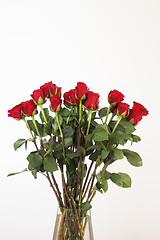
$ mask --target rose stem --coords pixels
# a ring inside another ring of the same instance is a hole
[[[87,174],[83,187],[82,192],[84,192],[86,186],[89,176],[91,169],[93,165],[94,161],[92,161],[88,170]]]
[[[82,100],[80,100],[79,103],[79,123],[81,121],[82,113]]]
[[[26,124],[26,125],[30,132],[33,139],[33,141],[37,150],[37,151],[39,154],[40,155],[41,155],[37,145],[36,142],[35,137],[34,137],[32,132],[28,123],[25,119],[23,119]]]
[[[88,184],[89,186],[90,182],[91,182],[91,185],[88,193],[87,202],[89,198],[92,190],[94,181],[96,176],[96,171],[99,166],[100,166],[103,161],[103,159],[102,158],[98,165],[97,162],[93,173]],[[91,181],[92,180],[92,183]]]
[[[85,153],[83,157],[82,164],[82,173],[80,186],[80,190],[79,203],[79,207],[80,207],[82,196],[82,191],[84,176],[84,166],[86,154],[86,150],[85,151]],[[85,143],[84,150],[85,148],[86,149],[87,142],[85,137]]]
[[[67,190],[64,176],[63,171],[62,167],[63,168],[62,163],[60,163],[60,164],[61,173],[62,179],[62,183],[64,191],[65,194],[68,201],[69,206],[71,210],[73,217],[74,215],[74,213],[72,208],[71,199],[69,197]],[[76,230],[77,228],[75,221],[74,222]],[[67,206],[66,207],[67,209]]]
[[[63,201],[62,200],[61,193],[59,189],[58,185],[54,176],[52,172],[51,175],[51,176],[55,186],[57,190],[57,192],[59,196],[59,197],[62,207],[64,207]]]
[[[40,140],[41,142],[42,140],[42,138],[38,129],[36,122],[34,118],[34,116],[32,116],[32,120],[35,127]]]
[[[77,211],[76,205],[74,199],[72,195],[71,188],[69,188],[70,197],[72,201],[75,212],[76,217],[78,224],[78,225],[80,232],[80,233],[82,237],[82,232],[79,220],[78,216]]]
[[[91,121],[92,115],[92,111],[91,108],[88,112],[88,116],[89,118],[88,122],[88,126],[86,135],[88,135]]]
[[[62,205],[61,207],[61,202],[57,193],[52,183],[48,172],[46,171],[47,176],[46,176],[50,184],[50,185],[52,188],[55,194],[59,204],[60,208],[64,206]]]
[[[107,111],[105,122],[106,125],[107,121],[110,109],[111,109],[112,105],[110,105],[107,110]]]
[[[106,162],[104,166],[103,167],[101,177],[102,178],[105,172],[105,171],[109,164],[111,160],[110,157]],[[91,202],[97,191],[98,190],[93,190],[95,191],[92,191],[90,195],[91,195],[91,197],[89,201],[89,204]]]
[[[42,105],[38,105],[40,106],[43,117],[46,124],[48,123],[47,119],[45,115],[44,109],[43,109]]]
[[[118,120],[113,129],[111,134],[113,134],[115,131],[118,125],[122,118],[123,117],[119,116]]]

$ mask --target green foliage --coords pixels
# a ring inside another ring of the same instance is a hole
[[[42,164],[42,158],[37,151],[33,151],[35,152],[31,152],[28,156],[27,159],[29,163],[33,168],[34,169],[35,169],[39,170]]]
[[[123,152],[125,156],[130,164],[136,167],[139,167],[143,165],[142,159],[139,154],[133,151],[127,149],[123,149]]]
[[[65,148],[67,148],[71,146],[72,146],[73,142],[73,141],[72,137],[68,137],[64,138],[64,144]]]
[[[139,136],[132,134],[131,135],[131,143],[136,142],[142,141],[141,140],[141,138]]]
[[[74,133],[74,129],[70,126],[66,126],[63,130],[63,135],[65,138],[70,137],[72,137]]]
[[[57,164],[55,158],[53,156],[47,155],[48,156],[44,157],[43,166],[45,171],[49,172],[53,172],[57,170],[58,170]]]
[[[26,168],[25,169],[19,172],[11,173],[7,175],[7,177],[16,175],[27,171],[29,170]]]
[[[14,149],[16,150],[20,147],[25,143],[26,145],[27,140],[25,139],[18,139],[14,144]]]
[[[103,149],[102,152],[101,156],[102,154],[102,159],[106,159],[108,157],[109,153],[110,152],[106,149]]]
[[[127,188],[131,187],[131,179],[128,174],[124,173],[112,173],[110,177],[110,178],[112,181],[113,182],[120,187],[125,188]]]
[[[127,121],[125,120],[127,119],[122,119],[120,122],[120,126],[121,126],[125,129],[125,133],[128,134],[130,134],[136,130],[132,123],[131,123]]]
[[[121,159],[125,158],[124,157],[123,151],[121,149],[115,148],[113,151],[114,156],[114,160]]]
[[[92,208],[92,206],[89,202],[85,202],[83,203],[82,203],[80,207],[81,207],[82,211],[87,211]]]
[[[71,153],[67,153],[66,156],[70,158],[71,159],[72,159],[82,156],[82,152],[75,152]]]
[[[102,108],[101,108],[98,113],[100,118],[102,118],[106,116],[107,114],[107,112],[108,108],[106,107]]]
[[[102,141],[100,142],[107,140],[108,140],[108,131],[106,129],[105,125],[98,124],[93,132],[92,140],[97,141]]]

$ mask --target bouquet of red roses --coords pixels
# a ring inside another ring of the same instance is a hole
[[[50,82],[41,85],[40,89],[34,91],[31,95],[32,99],[28,101],[20,103],[8,111],[8,116],[19,120],[23,120],[31,134],[31,138],[27,139],[18,139],[14,144],[15,151],[24,144],[27,150],[27,144],[30,140],[35,146],[35,151],[29,153],[27,157],[28,167],[23,171],[30,171],[36,179],[38,173],[43,174],[48,180],[58,201],[59,206],[62,212],[66,209],[71,209],[71,216],[74,210],[77,221],[71,229],[71,225],[66,224],[66,231],[61,232],[62,239],[69,239],[66,237],[75,234],[77,239],[83,239],[85,226],[80,221],[80,216],[79,211],[86,212],[91,208],[91,203],[97,191],[102,193],[107,191],[108,187],[108,181],[110,180],[119,186],[125,188],[131,187],[131,179],[127,173],[112,173],[107,170],[108,166],[117,160],[125,157],[132,166],[142,166],[142,160],[138,153],[122,148],[129,140],[131,143],[141,141],[140,137],[134,134],[135,127],[143,117],[148,114],[147,109],[139,103],[133,101],[133,107],[130,109],[128,104],[123,102],[124,96],[122,93],[116,90],[110,91],[108,95],[108,107],[99,108],[99,94],[89,90],[86,84],[82,82],[78,82],[76,87],[63,94],[63,105],[62,107],[61,88]],[[54,171],[59,171],[62,179],[62,191],[60,188],[57,180],[54,175]],[[10,176],[18,173],[13,173]],[[49,107],[47,105],[49,100]]]

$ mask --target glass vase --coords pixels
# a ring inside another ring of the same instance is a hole
[[[76,209],[77,210],[71,209],[65,209],[59,208],[57,212],[56,220],[55,225],[53,237],[53,240],[94,240],[93,233],[91,218],[91,214],[90,211],[84,211]]]

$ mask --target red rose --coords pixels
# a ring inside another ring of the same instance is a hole
[[[91,91],[89,91],[87,97],[87,98],[83,103],[84,106],[88,109],[90,109],[95,110],[99,108],[99,94],[97,93],[95,93]]]
[[[61,87],[57,87],[56,94],[57,95],[61,96],[61,90],[62,88]]]
[[[45,96],[42,90],[43,89],[37,89],[39,90],[35,90],[34,89],[33,94],[29,95],[34,99],[32,100],[36,103],[34,104],[43,105],[41,104],[45,103]]]
[[[108,96],[108,100],[110,104],[113,104],[118,103],[122,101],[123,101],[124,97],[124,95],[120,92],[117,90],[113,90],[109,92]]]
[[[86,84],[82,82],[78,82],[76,88],[75,89],[76,97],[80,100],[85,100],[87,96],[88,90],[87,85]]]
[[[9,110],[8,111],[8,116],[11,117],[12,117],[18,120],[22,119],[24,116],[22,110],[23,112],[22,104],[19,104],[17,105],[11,109]]]
[[[110,110],[112,113],[116,113],[117,111],[117,104],[116,106],[112,106],[110,109]]]
[[[63,98],[64,96],[64,104],[68,106],[73,105],[79,105],[79,101],[80,100],[76,99],[75,93],[75,89],[71,89],[70,91],[64,93]]]
[[[129,104],[121,102],[119,103],[118,104],[117,111],[117,115],[124,117],[126,117],[128,114],[129,108]]]
[[[23,112],[26,116],[31,116],[36,114],[37,113],[36,106],[33,100],[31,98],[31,100],[24,102],[20,103],[22,104]]]
[[[57,112],[61,110],[61,101],[60,96],[53,96],[55,97],[50,97],[50,107],[52,111]]]
[[[149,113],[147,109],[141,104],[134,101],[133,104],[133,106],[129,113],[128,117],[126,119],[132,123],[133,123],[133,125],[137,124],[142,118],[143,116],[147,116]]]
[[[42,89],[43,92],[46,98],[47,97],[48,98],[52,96],[55,96],[56,94],[57,89],[56,84],[53,84],[52,81],[47,83],[46,83],[39,88]]]
[[[72,105],[73,104],[79,105],[79,101],[80,100],[76,99],[76,94],[75,96],[76,90],[74,89],[71,89],[69,92]]]
[[[70,93],[69,92],[65,92],[63,95],[64,99],[64,103],[66,106],[70,106],[71,99],[70,98]]]

